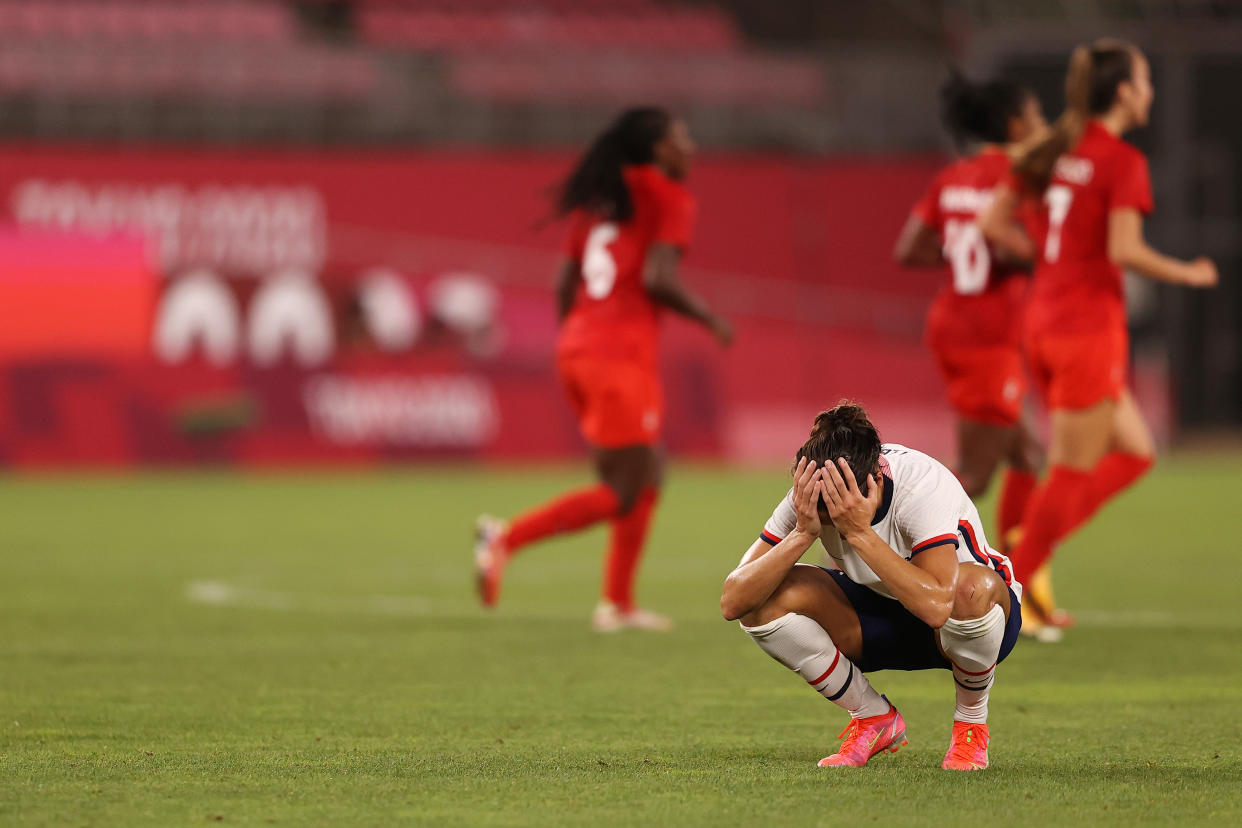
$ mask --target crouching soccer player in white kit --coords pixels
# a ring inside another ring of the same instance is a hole
[[[763,650],[807,681],[816,691],[851,714],[839,751],[819,761],[820,766],[863,766],[875,754],[907,744],[905,720],[872,686],[864,673],[885,669],[951,669],[955,683],[956,704],[950,745],[942,766],[954,770],[981,770],[988,765],[988,696],[996,666],[1013,649],[1021,624],[1021,585],[1013,580],[1009,560],[988,547],[977,510],[952,473],[929,456],[896,444],[883,444],[861,405],[843,403],[817,416],[809,439],[798,452],[793,487],[773,513],[760,536],[725,581],[721,603],[725,619],[737,620]],[[839,569],[830,570],[797,562],[818,538]]]

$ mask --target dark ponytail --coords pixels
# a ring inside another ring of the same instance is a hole
[[[1005,79],[997,79],[982,83],[972,83],[955,68],[951,68],[949,77],[942,86],[940,92],[942,119],[956,146],[961,149],[974,142],[1004,144],[1009,142],[1009,119],[1020,116],[1025,102],[1033,93],[1026,87]]]
[[[1066,109],[1054,124],[1048,137],[1030,147],[1015,163],[1014,171],[1030,193],[1041,194],[1049,186],[1057,159],[1076,145],[1089,118],[1106,113],[1114,103],[1118,86],[1132,78],[1134,61],[1138,51],[1134,46],[1119,40],[1101,39],[1090,45],[1080,45],[1072,52],[1066,78]]]
[[[814,422],[810,436],[796,454],[795,463],[805,457],[822,466],[828,463],[836,463],[837,458],[845,458],[861,490],[866,494],[868,475],[875,474],[878,467],[881,447],[881,438],[862,405],[849,401],[841,401],[831,409],[818,414]]]
[[[622,170],[626,165],[649,164],[654,160],[654,148],[667,134],[672,118],[666,110],[656,107],[641,107],[626,110],[589,146],[559,190],[556,200],[557,212],[563,216],[579,208],[616,221],[626,221],[633,216],[633,202],[626,186]]]

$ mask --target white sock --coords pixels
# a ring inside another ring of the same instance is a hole
[[[870,685],[868,680],[834,644],[827,632],[814,620],[804,615],[789,613],[771,622],[757,627],[743,627],[763,650],[776,660],[797,673],[822,695],[848,711],[853,718],[863,718],[887,713],[891,705]]]
[[[951,662],[956,688],[956,706],[954,720],[982,724],[987,722],[989,692],[1006,626],[1006,621],[1003,609],[997,605],[980,618],[964,620],[950,619],[940,630],[940,644]]]

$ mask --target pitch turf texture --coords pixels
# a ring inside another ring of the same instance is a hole
[[[1052,825],[1239,824],[1242,820],[1242,638],[1239,456],[1168,460],[1065,547],[1056,567],[1061,598],[1083,621],[1059,646],[1022,642],[999,671],[992,699],[992,768],[981,774],[951,774],[939,768],[950,730],[954,688],[948,672],[882,673],[872,677],[908,720],[910,746],[863,769],[818,769],[815,761],[834,750],[845,717],[718,616],[718,586],[785,489],[782,475],[679,466],[672,470],[642,577],[641,599],[679,621],[674,634],[594,635],[587,627],[597,588],[603,533],[597,530],[531,549],[512,566],[500,609],[488,615],[476,607],[470,584],[468,529],[477,510],[507,514],[587,478],[581,469],[434,469],[363,474],[236,475],[227,473],[7,478],[0,482],[0,630],[0,823],[27,825],[169,825],[211,822],[264,825]]]

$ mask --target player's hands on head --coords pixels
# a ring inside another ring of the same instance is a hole
[[[867,476],[868,492],[864,495],[860,488],[851,468],[842,457],[835,462],[827,464],[821,471],[821,480],[830,518],[838,532],[847,537],[867,530],[879,506],[882,493],[880,483],[871,475]]]
[[[793,502],[797,518],[795,531],[803,533],[813,538],[819,536],[822,530],[818,506],[823,490],[822,469],[817,468],[817,463],[803,456],[794,471]]]

